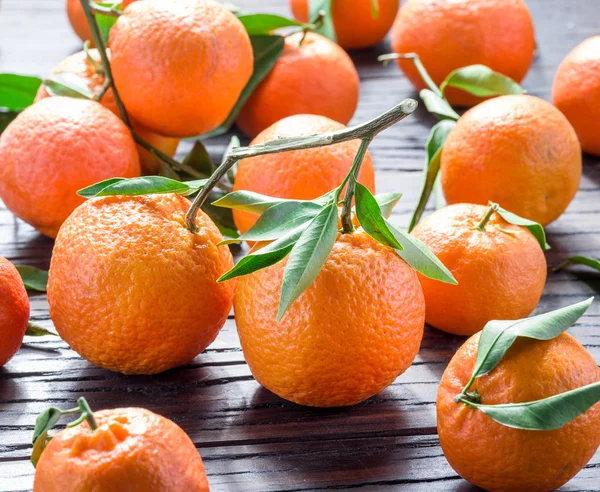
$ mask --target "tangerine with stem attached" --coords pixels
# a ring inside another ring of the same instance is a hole
[[[468,204],[455,204],[440,209],[419,223],[411,233],[423,242],[453,274],[459,284],[451,285],[436,281],[419,274],[426,302],[426,322],[439,329],[458,335],[471,335],[481,330],[488,321],[495,319],[518,319],[528,316],[535,308],[541,296],[546,279],[547,267],[543,252],[536,238],[526,228],[510,224],[494,212],[494,205],[490,207]]]
[[[20,347],[28,325],[30,310],[30,306],[27,294],[22,280],[16,268],[5,257],[0,257],[0,338],[2,341],[0,344],[0,368],[4,365],[13,357]]]
[[[299,32],[286,37],[284,50],[271,71],[255,90],[243,107],[237,119],[238,126],[249,136],[254,137],[283,118],[298,114],[312,114],[324,116],[343,124],[347,124],[353,116],[358,104],[359,92],[359,76],[351,59],[339,46],[321,35],[311,32],[305,33]]]
[[[196,217],[198,232],[194,234],[184,227],[184,217],[191,203],[179,195],[166,195],[105,197],[90,200],[78,207],[61,228],[55,243],[49,274],[48,291],[50,314],[60,336],[80,355],[100,367],[126,374],[153,374],[187,363],[211,344],[226,320],[232,305],[233,285],[218,284],[216,280],[234,265],[228,247],[218,245],[223,239],[217,227],[202,211]]]
[[[233,191],[246,190],[280,198],[307,200],[316,198],[330,191],[340,184],[352,166],[353,160],[360,144],[357,139],[330,146],[264,155],[242,160],[239,162]],[[311,115],[295,115],[281,120],[262,132],[250,144],[256,145],[281,138],[292,136],[308,135],[343,129],[343,125],[323,116]],[[371,156],[367,153],[364,159],[358,179],[362,183],[373,192],[375,187],[374,171]],[[236,226],[243,233],[250,229],[259,217],[255,214],[235,209],[233,213]]]
[[[452,71],[468,65],[482,64],[518,82],[524,78],[534,58],[535,46],[534,25],[524,0],[408,0],[401,9],[392,29],[392,48],[395,53],[417,53],[435,83],[439,86]],[[399,59],[398,64],[412,84],[419,90],[427,87],[411,59]],[[456,88],[449,88],[445,94],[452,105],[471,106],[478,103],[480,99]]]
[[[338,44],[346,49],[357,49],[371,47],[382,41],[390,30],[398,11],[400,0],[378,0],[377,12],[374,13],[372,0],[337,0],[332,2],[332,19]],[[290,0],[290,6],[295,19],[305,23],[310,21],[309,17],[308,0]]]
[[[253,72],[253,52],[249,38],[241,22],[225,7],[213,0],[145,0],[131,4],[118,19],[111,30],[109,39],[112,71],[117,90],[132,117],[150,130],[165,136],[184,137],[206,133],[220,125],[228,116]]]
[[[493,420],[481,411],[454,401],[470,379],[475,365],[480,334],[475,334],[461,347],[451,360],[442,377],[437,396],[437,425],[441,446],[451,466],[465,479],[483,489],[504,492],[519,490],[535,492],[547,492],[559,487],[571,479],[592,457],[600,444],[600,404],[595,405],[569,423],[556,430],[527,430],[510,428]],[[591,355],[569,334],[563,333],[556,338],[544,341],[526,338],[518,338],[499,363],[491,372],[474,380],[472,387],[480,395],[481,404],[491,405],[535,401],[600,381],[600,370]],[[488,302],[496,302],[492,296]]]
[[[0,137],[0,196],[8,208],[16,215],[46,235],[55,237],[60,226],[83,199],[76,194],[78,190],[100,181],[114,177],[135,177],[140,175],[139,157],[130,131],[120,119],[100,104],[94,101],[62,97],[51,97],[38,102],[21,113],[6,129]]]
[[[569,53],[559,66],[555,77],[552,92],[552,102],[567,118],[573,126],[585,152],[600,156],[600,36],[594,36],[584,41]]]
[[[481,103],[464,114],[458,121],[445,142],[441,157],[441,180],[443,192],[448,203],[469,203],[486,204],[491,201],[520,216],[546,225],[555,220],[563,213],[577,192],[582,172],[581,148],[574,130],[564,115],[549,103],[536,97],[525,95],[514,95],[495,98]]]

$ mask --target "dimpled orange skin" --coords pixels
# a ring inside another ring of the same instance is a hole
[[[6,364],[14,355],[20,347],[28,325],[30,310],[30,306],[27,294],[22,280],[16,268],[5,257],[0,257],[0,367]]]
[[[132,178],[140,175],[140,166],[135,144],[129,130],[120,119],[100,104],[94,101],[62,97],[51,97],[38,102],[21,113],[0,136],[0,196],[9,210],[47,236],[55,237],[61,224],[84,199],[77,195],[77,191],[100,181],[115,177]]]
[[[288,260],[238,279],[234,299],[236,322],[245,358],[256,380],[278,396],[299,404],[318,407],[348,406],[358,403],[382,391],[410,366],[418,351],[423,334],[425,306],[422,291],[415,273],[393,250],[378,243],[363,231],[349,234],[340,234],[323,268],[312,285],[292,304],[280,322],[276,321],[284,268]]]
[[[127,109],[135,119],[150,130],[163,135],[175,137],[187,137],[209,132],[221,124],[228,116],[253,72],[253,52],[249,38],[241,22],[225,7],[213,0],[146,0],[132,3],[111,29],[109,40],[112,55],[111,66],[116,87]]]
[[[198,216],[199,233],[193,234],[184,227],[184,217],[191,203],[185,198],[172,194],[129,197],[106,197],[90,200],[76,209],[60,230],[54,247],[49,275],[48,296],[51,317],[62,339],[84,358],[101,367],[126,374],[154,374],[189,362],[213,341],[226,320],[232,305],[233,284],[217,284],[217,279],[234,265],[227,246],[216,246],[223,238],[214,223],[201,211]]]
[[[570,52],[560,65],[555,76],[552,93],[553,104],[566,116],[576,131],[584,151],[596,155],[600,156],[600,35],[587,39]]]
[[[552,104],[532,96],[519,95],[500,97],[483,102],[463,115],[449,135],[444,145],[441,158],[441,181],[444,194],[448,203],[470,203],[487,204],[490,200],[520,216],[546,225],[557,219],[565,210],[577,192],[582,172],[582,161],[581,148],[574,130],[566,118]]]
[[[479,331],[492,319],[519,319],[528,316],[535,308],[541,296],[547,276],[547,266],[544,254],[537,240],[526,228],[510,224],[495,213],[482,231],[475,229],[488,210],[487,206],[467,204],[457,204],[442,208],[426,218],[413,229],[412,234],[426,244],[444,265],[450,270],[459,285],[446,284],[418,274],[426,301],[426,322],[439,329],[458,335],[471,335]],[[502,232],[498,227],[512,232]]]
[[[182,429],[170,420],[142,408],[122,408],[93,412],[99,428],[92,431],[87,422],[63,430],[55,435],[41,455],[36,468],[33,492],[148,492],[165,492],[178,491],[209,492],[209,487],[201,458],[192,441]]]
[[[80,51],[66,58],[53,69],[51,74],[66,72],[73,73],[82,79],[93,93],[97,94],[101,93],[105,78],[89,60],[85,51]],[[180,141],[178,138],[166,137],[153,132],[145,128],[133,120],[132,125],[137,134],[143,138],[149,143],[170,157],[174,156]],[[138,150],[141,169],[146,174],[157,174],[159,170],[159,161],[142,147],[138,146]],[[115,115],[120,116],[114,97],[112,89],[109,89],[99,101],[102,105],[111,110]],[[36,95],[35,102],[50,96],[44,85],[41,85]],[[88,54],[97,64],[101,65],[100,55],[96,49],[89,49]]]
[[[369,0],[337,0],[332,3],[332,17],[338,44],[347,49],[357,49],[371,47],[383,40],[390,29],[397,14],[400,3],[400,0],[379,0],[378,7],[378,15],[374,17],[372,9],[373,2]],[[302,22],[308,22],[308,0],[290,0],[290,5],[294,18]]]
[[[352,166],[353,161],[360,145],[360,141],[349,141],[334,145],[309,149],[258,156],[240,161],[236,175],[234,191],[246,190],[280,198],[307,200],[319,197],[340,185]],[[252,141],[251,146],[286,136],[305,135],[343,129],[344,125],[322,116],[312,115],[294,115],[276,123],[264,131]],[[371,157],[368,152],[364,157],[358,180],[374,193],[375,187],[374,169]],[[252,227],[259,217],[255,214],[239,210],[233,210],[234,221],[238,229],[243,233]]]
[[[436,85],[440,85],[451,72],[459,68],[474,64],[482,64],[519,82],[525,77],[533,60],[535,51],[535,36],[532,18],[524,0],[407,0],[403,5],[392,29],[392,48],[395,53],[417,53]],[[458,89],[450,88],[445,94],[452,105],[473,106],[482,100]],[[418,90],[425,88],[425,84],[411,60],[398,60],[398,64],[406,76]]]
[[[251,137],[255,137],[261,132],[283,118],[298,114],[313,114],[325,116],[346,125],[354,114],[358,104],[359,94],[359,76],[352,61],[345,51],[336,44],[321,35],[309,32],[299,47],[302,33],[297,33],[286,37],[284,50],[271,71],[255,90],[242,109],[237,120],[237,124],[241,130]]]
[[[454,397],[459,394],[470,378],[476,358],[479,334],[475,334],[461,347],[451,360],[442,377],[437,396],[437,427],[442,448],[449,463],[463,478],[483,489],[498,492],[546,492],[559,487],[571,479],[592,457],[600,444],[600,404],[596,404],[583,414],[559,429],[550,431],[532,431],[510,428],[496,422],[482,412],[454,402]],[[521,403],[545,398],[600,381],[600,370],[591,356],[570,334],[564,333],[552,340],[542,341],[524,338],[518,338],[500,363],[489,374],[476,379],[471,388],[480,392],[482,404]]]

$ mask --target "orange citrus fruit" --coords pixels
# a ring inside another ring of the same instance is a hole
[[[442,377],[437,398],[437,427],[443,451],[451,466],[466,480],[486,490],[502,492],[524,491],[533,492],[547,492],[559,487],[571,479],[592,457],[600,444],[600,404],[593,405],[589,410],[561,428],[547,431],[538,431],[510,428],[494,421],[481,411],[453,401],[470,379],[474,368],[479,338],[477,333],[461,347],[451,360]],[[481,403],[489,405],[526,402],[542,399],[599,381],[600,370],[591,355],[569,334],[564,333],[555,339],[544,341],[525,338],[518,338],[499,364],[489,373],[476,379],[472,387],[481,395]]]
[[[552,99],[557,108],[563,112],[576,131],[584,151],[600,156],[600,35],[587,39],[570,52],[560,65],[555,76],[552,92]]]
[[[551,104],[533,96],[517,95],[500,97],[483,102],[470,110],[461,117],[445,142],[441,158],[441,180],[444,194],[448,203],[472,203],[485,204],[492,201],[518,215],[545,225],[557,219],[565,210],[577,192],[582,170],[581,148],[574,130],[565,117]]]
[[[198,216],[199,233],[193,234],[184,227],[184,217],[190,206],[189,200],[177,195],[130,196],[106,197],[89,200],[76,209],[63,225],[56,239],[49,273],[48,296],[51,317],[60,336],[81,356],[100,367],[126,374],[153,374],[187,363],[211,344],[226,320],[232,305],[233,285],[219,284],[215,281],[234,265],[228,247],[216,245],[224,239],[210,218],[201,211]]]
[[[344,406],[358,403],[383,390],[411,365],[419,349],[424,327],[425,304],[416,273],[393,250],[378,243],[362,230],[347,234],[340,234],[324,266],[313,283],[290,307],[280,322],[276,322],[284,268],[287,260],[237,279],[234,300],[236,322],[245,358],[256,380],[278,396],[298,404],[320,407]]]
[[[129,130],[117,116],[95,101],[62,97],[51,97],[38,102],[21,113],[0,136],[0,196],[6,205],[14,214],[46,235],[55,237],[61,224],[84,199],[77,195],[78,190],[103,180],[115,177],[135,177],[140,175],[139,159],[133,139]]]
[[[439,85],[454,70],[471,64],[482,64],[519,82],[524,78],[534,58],[535,40],[533,22],[524,0],[406,0],[392,28],[392,48],[395,53],[417,53],[434,82]],[[453,105],[470,106],[482,100],[455,88],[449,88],[445,95]],[[412,60],[398,60],[399,66],[413,85],[419,90],[426,87]]]
[[[30,306],[27,294],[22,280],[16,268],[5,257],[0,257],[0,338],[2,341],[0,344],[0,367],[7,363],[14,355],[20,347],[28,325],[30,310]]]
[[[303,33],[296,33],[286,37],[284,50],[271,71],[255,90],[245,104],[237,119],[237,123],[241,130],[253,137],[283,118],[298,114],[313,114],[325,116],[346,125],[354,114],[358,103],[359,93],[359,77],[353,62],[344,50],[323,36],[309,32],[301,43]]]
[[[374,46],[384,39],[391,27],[398,12],[400,0],[378,0],[378,13],[374,14],[372,0],[334,0],[332,4],[332,19],[338,44],[347,49],[358,49]],[[290,0],[290,6],[295,19],[305,23],[309,22],[308,0]]]
[[[151,130],[162,135],[181,137],[205,133],[219,126],[228,116],[253,72],[253,52],[249,38],[241,22],[226,8],[214,0],[146,0],[131,4],[119,18],[110,31],[111,65],[116,86],[126,107],[134,119]]]
[[[54,75],[64,72],[76,74],[89,88],[95,94],[100,94],[105,81],[105,75],[98,68],[101,64],[100,55],[96,49],[88,50],[89,56],[96,64],[96,66],[92,63],[85,52],[81,51],[67,57],[54,68],[50,74]],[[137,122],[132,121],[133,130],[150,144],[170,157],[174,156],[180,141],[178,138],[167,137],[153,132],[145,128]],[[159,163],[155,157],[142,147],[138,146],[141,170],[146,174],[157,174],[159,170]],[[114,97],[112,89],[108,89],[99,102],[119,117],[119,112]],[[50,96],[45,86],[41,85],[36,96],[36,101]]]
[[[236,175],[234,191],[245,190],[280,198],[308,200],[321,196],[340,185],[352,166],[353,161],[360,145],[360,141],[350,141],[329,146],[258,156],[240,161]],[[343,125],[323,116],[311,115],[294,115],[279,121],[258,135],[250,144],[255,145],[287,136],[306,135],[343,129]],[[374,192],[375,184],[374,171],[371,156],[366,153],[359,175],[359,181]],[[234,209],[233,214],[236,226],[243,233],[252,227],[258,218],[256,214]]]
[[[55,435],[43,451],[37,464],[33,492],[74,492],[85,491],[106,492],[169,492],[173,491],[208,492],[209,487],[201,458],[192,441],[180,427],[168,419],[142,408],[119,408],[93,412],[98,427],[92,430],[87,422],[63,430]]]
[[[458,285],[445,284],[418,274],[426,301],[426,322],[439,329],[458,335],[471,335],[481,330],[488,321],[495,319],[519,319],[528,316],[535,308],[541,296],[546,279],[547,267],[543,252],[537,240],[526,228],[510,224],[495,212],[482,230],[476,228],[488,210],[487,206],[467,204],[456,204],[442,208],[426,218],[415,227],[412,234],[426,244],[458,281]]]

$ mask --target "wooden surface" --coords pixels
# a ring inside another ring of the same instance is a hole
[[[436,435],[435,402],[437,385],[445,366],[462,340],[428,328],[420,352],[412,367],[384,392],[353,408],[316,410],[285,402],[259,386],[251,376],[240,349],[233,318],[229,320],[215,343],[187,366],[153,377],[126,377],[94,367],[54,338],[28,339],[19,353],[0,372],[0,491],[30,491],[34,471],[28,460],[35,416],[48,406],[72,407],[77,397],[84,395],[94,409],[122,406],[143,406],[174,420],[189,434],[203,456],[212,491],[272,491],[347,490],[472,491],[476,489],[457,476],[445,460]],[[78,49],[79,44],[68,25],[61,0],[3,0],[0,9],[0,71],[44,75],[62,58]],[[524,85],[530,93],[548,99],[555,69],[562,58],[580,41],[600,31],[600,0],[528,0],[536,25],[540,52]],[[426,136],[433,120],[421,111],[379,136],[371,147],[377,174],[378,192],[401,191],[404,195],[391,220],[405,227],[418,197]],[[572,254],[600,255],[600,162],[586,156],[580,190],[567,212],[547,229],[552,249],[547,255],[549,266]],[[375,49],[352,54],[361,75],[361,102],[354,121],[362,121],[378,114],[415,92],[394,66],[383,68],[374,59],[390,49],[385,43]],[[0,203],[0,254],[15,262],[48,268],[53,242],[12,216]],[[538,313],[579,301],[600,291],[599,274],[576,268],[566,273],[550,273]],[[600,363],[600,299],[571,331]],[[600,490],[600,452],[562,491]],[[286,0],[237,0],[237,4],[248,10],[288,14]],[[45,294],[32,296],[32,319],[50,325]],[[224,149],[225,137],[207,144],[216,159]]]

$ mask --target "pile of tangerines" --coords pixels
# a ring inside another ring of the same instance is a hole
[[[419,350],[425,323],[446,332],[470,337],[451,360],[440,382],[437,404],[438,430],[443,451],[452,467],[467,480],[489,491],[549,491],[567,482],[589,461],[600,444],[600,369],[584,348],[565,331],[582,316],[592,299],[528,319],[541,297],[547,275],[545,226],[559,217],[577,193],[582,170],[582,150],[600,156],[600,37],[590,38],[572,51],[558,68],[553,88],[553,104],[525,94],[519,83],[532,63],[536,46],[532,20],[523,0],[407,0],[399,10],[399,0],[291,0],[294,19],[268,14],[250,14],[212,0],[67,1],[67,13],[85,48],[61,62],[44,81],[13,75],[0,76],[1,106],[15,116],[0,136],[0,196],[9,210],[55,240],[47,286],[50,315],[59,336],[84,358],[103,368],[125,374],[153,374],[188,363],[212,343],[233,308],[245,358],[256,380],[279,396],[298,404],[319,407],[354,405],[382,391],[410,366]],[[49,409],[38,417],[34,434],[35,491],[209,490],[202,462],[189,437],[173,422],[143,409],[130,408],[93,412],[82,398],[75,409]],[[412,114],[418,103],[410,98],[371,121],[346,128],[358,104],[359,77],[346,50],[378,44],[391,29],[393,58],[416,88],[425,107],[440,120],[430,131],[422,194],[408,232],[387,220],[400,193],[375,194],[374,164],[367,148],[378,133]],[[17,352],[28,326],[29,304],[22,278],[12,263],[0,260],[0,364],[4,364]],[[198,139],[226,133],[234,123],[254,141],[244,148],[234,136],[220,165],[215,165]],[[173,159],[181,138],[196,138],[196,146],[183,161]],[[443,195],[447,204],[420,221],[430,194]],[[252,248],[235,266],[228,244],[246,241]],[[80,416],[52,438],[49,433],[63,415]],[[474,106],[461,116],[455,107]]]

